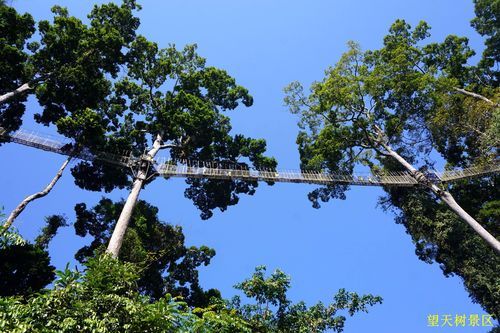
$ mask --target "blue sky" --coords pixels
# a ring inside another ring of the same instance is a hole
[[[279,268],[292,276],[291,299],[312,304],[318,301],[329,302],[338,288],[381,295],[385,302],[348,321],[345,332],[426,332],[438,331],[487,332],[488,328],[427,328],[427,314],[484,314],[481,308],[471,302],[459,278],[445,278],[438,266],[423,263],[414,255],[414,247],[403,227],[395,224],[393,216],[376,207],[378,197],[384,193],[378,188],[351,188],[346,201],[331,201],[318,210],[312,208],[306,194],[315,187],[301,184],[260,185],[255,195],[241,197],[240,203],[206,221],[202,221],[196,208],[183,196],[184,182],[180,179],[158,179],[142,192],[141,198],[159,207],[161,220],[183,226],[187,245],[208,245],[218,252],[209,266],[201,270],[202,287],[220,289],[227,299],[237,293],[231,286],[251,275],[257,265],[266,265],[270,271]],[[474,17],[472,1],[440,0],[356,0],[352,1],[212,0],[178,0],[164,1],[142,0],[140,33],[164,47],[173,42],[179,47],[192,43],[198,43],[199,54],[207,58],[208,64],[226,69],[242,85],[249,89],[256,103],[250,108],[242,108],[230,113],[234,132],[267,139],[269,154],[277,158],[280,168],[298,168],[299,160],[295,140],[297,132],[296,116],[289,114],[283,104],[283,87],[295,79],[306,85],[322,78],[325,69],[337,61],[349,40],[358,41],[365,50],[379,47],[391,23],[400,17],[415,25],[422,19],[432,26],[432,39],[438,41],[450,34],[469,36],[473,49],[481,49],[481,39],[468,23]],[[27,195],[39,190],[49,182],[65,157],[11,144],[0,147],[0,203],[7,213]],[[74,205],[81,201],[93,206],[104,194],[80,190],[74,184],[71,175],[67,172],[49,196],[29,206],[16,222],[22,234],[32,240],[43,226],[43,216],[63,213],[74,222]],[[41,0],[17,0],[12,3],[21,12],[29,11],[38,20],[50,17],[50,7],[55,4],[68,7],[71,14],[84,18],[95,1]],[[53,264],[62,269],[67,262],[74,263],[73,254],[86,241],[74,235],[71,227],[61,230],[50,247]],[[30,98],[24,127],[50,132],[31,121],[38,108],[36,102]],[[106,196],[115,199],[127,196],[126,192],[117,190]]]

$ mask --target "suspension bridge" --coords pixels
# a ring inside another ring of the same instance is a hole
[[[154,173],[166,177],[200,178],[234,180],[274,182],[301,183],[324,185],[331,185],[335,184],[369,186],[415,186],[420,184],[410,172],[385,172],[380,174],[364,173],[347,174],[304,170],[279,170],[246,168],[239,164],[216,161],[173,160],[160,157],[153,160]],[[96,160],[122,167],[135,168],[145,156],[137,157],[125,152],[116,153],[104,152],[92,152],[84,149],[74,153],[70,147],[71,142],[58,137],[24,129],[9,133],[4,129],[0,127],[0,138],[4,141],[11,142],[63,155],[70,156],[83,160],[92,161]],[[427,174],[428,178],[437,183],[447,182],[500,172],[500,163],[497,162],[485,167],[474,167],[457,170],[446,170],[442,172],[431,171]]]

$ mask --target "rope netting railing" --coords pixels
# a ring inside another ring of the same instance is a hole
[[[455,170],[446,170],[442,172],[437,174],[441,181],[450,181],[467,178],[473,177],[500,172],[500,163],[497,161],[485,166],[478,166]]]
[[[124,152],[91,152],[88,148],[74,149],[72,140],[70,140],[49,134],[29,130],[21,129],[9,134],[4,129],[0,127],[0,137],[3,137],[11,142],[35,148],[68,156],[72,155],[76,158],[89,161],[97,160],[125,167],[131,165],[137,159]]]
[[[372,186],[414,186],[419,184],[409,172],[386,172],[379,174],[356,172],[349,174],[307,170],[286,170],[258,169],[248,168],[247,164],[222,161],[205,161],[173,159],[162,158],[155,159],[154,163],[155,173],[165,177],[176,177],[222,179],[236,179],[250,181],[302,183],[326,185],[333,184]],[[74,151],[71,140],[47,134],[23,129],[9,133],[0,126],[0,137],[7,141],[39,149],[90,161],[101,161],[123,167],[135,167],[142,158],[133,156],[127,152],[95,152],[85,148]],[[500,163],[496,162],[484,167],[473,167],[457,170],[447,170],[443,172],[427,172],[428,179],[434,182],[444,182],[473,177],[500,172]]]
[[[405,186],[412,186],[418,183],[409,173],[403,172],[392,172],[379,175],[375,175],[370,173],[336,174],[319,171],[305,170],[286,170],[258,169],[248,168],[243,165],[225,162],[213,161],[179,160],[171,160],[164,158],[156,159],[156,169],[159,174],[166,177],[210,178],[215,179],[236,179],[253,181],[300,183],[319,184],[323,185],[336,184],[374,186],[386,185]]]

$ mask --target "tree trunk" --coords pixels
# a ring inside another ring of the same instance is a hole
[[[121,248],[127,228],[132,216],[133,211],[136,205],[142,187],[147,176],[148,168],[154,158],[163,145],[161,145],[162,139],[158,134],[155,141],[154,140],[153,148],[147,153],[146,158],[141,162],[142,164],[135,178],[132,189],[126,201],[115,227],[107,248],[106,252],[117,258]]]
[[[446,204],[454,212],[464,221],[469,224],[478,235],[486,241],[488,245],[492,247],[499,256],[500,254],[500,242],[485,229],[456,202],[454,198],[449,192],[442,190],[437,186],[428,180],[425,175],[420,172],[409,163],[389,146],[385,144],[383,144],[389,155],[396,159],[400,163],[412,174],[419,183],[423,183]]]
[[[50,183],[46,186],[44,190],[33,194],[27,197],[13,210],[4,224],[2,230],[0,230],[0,236],[4,234],[10,227],[18,216],[19,216],[29,203],[37,199],[41,198],[45,196],[50,192],[61,177],[65,169],[69,163],[73,156],[69,156],[64,162],[55,176]]]
[[[16,89],[10,92],[4,94],[0,96],[0,104],[4,104],[5,103],[9,100],[17,95],[25,93],[27,91],[31,90],[32,88],[27,82]]]

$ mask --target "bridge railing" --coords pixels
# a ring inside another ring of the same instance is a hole
[[[410,174],[404,173],[395,173],[384,175],[374,175],[370,174],[358,175],[335,174],[313,171],[270,170],[240,169],[222,168],[201,166],[196,166],[196,163],[190,163],[180,164],[175,161],[164,161],[157,164],[156,169],[159,174],[168,177],[212,178],[217,179],[239,179],[249,181],[283,182],[300,183],[323,184],[321,185],[335,184],[375,186],[386,185],[413,186],[418,183]]]
[[[250,169],[242,164],[217,161],[168,160],[164,158],[155,160],[155,167],[158,173],[166,177],[181,177],[227,179],[239,179],[249,181],[284,182],[320,184],[324,185],[335,184],[374,186],[413,186],[419,184],[412,175],[406,172],[394,172],[377,175],[373,174],[348,174],[301,170],[274,170],[266,169],[260,170]],[[0,136],[16,143],[65,155],[73,155],[77,158],[90,161],[97,160],[123,167],[134,167],[140,159],[129,154],[105,152],[96,152],[84,149],[76,153],[64,148],[72,141],[53,136],[23,129],[9,133],[0,126]],[[432,173],[437,182],[450,181],[493,173],[500,172],[500,163],[496,161],[485,167],[474,167],[458,170],[448,170],[441,173]]]

